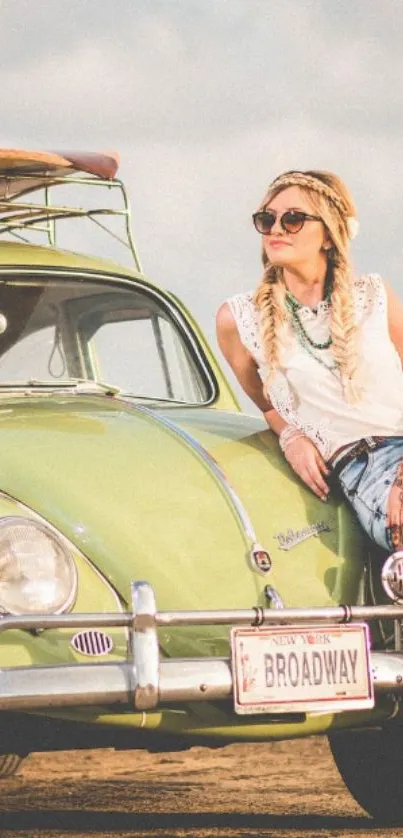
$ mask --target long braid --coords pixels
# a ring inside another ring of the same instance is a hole
[[[262,281],[259,285],[255,295],[254,301],[260,313],[260,321],[262,344],[265,358],[269,371],[268,382],[272,378],[279,364],[279,352],[280,348],[279,333],[281,325],[285,322],[285,307],[284,302],[286,290],[282,277],[282,269],[272,265],[267,262]]]
[[[356,402],[359,396],[357,387],[354,386],[354,376],[357,365],[357,351],[356,347],[357,335],[357,328],[355,320],[355,314],[354,303],[351,290],[351,277],[347,266],[335,265],[333,273],[333,285],[331,313],[331,330],[332,344],[331,349],[334,360],[338,364],[345,393],[346,400],[351,403]]]

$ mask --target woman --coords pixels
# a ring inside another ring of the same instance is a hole
[[[255,293],[237,294],[222,305],[217,314],[218,344],[245,392],[259,407],[272,430],[279,436],[280,447],[292,468],[317,496],[326,501],[331,474],[338,479],[345,495],[352,504],[364,529],[379,546],[389,551],[403,545],[403,305],[377,275],[354,277],[349,260],[349,241],[359,229],[353,201],[344,183],[334,174],[323,171],[289,171],[274,179],[253,221],[262,238],[263,277]]]

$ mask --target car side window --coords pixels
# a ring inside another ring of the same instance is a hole
[[[133,317],[129,319],[105,322],[94,333],[91,340],[91,348],[96,356],[99,377],[108,382],[112,382],[124,391],[137,395],[153,397],[176,399],[183,401],[200,401],[202,397],[197,378],[187,357],[185,349],[172,323],[162,316],[155,314],[140,318],[133,313]]]

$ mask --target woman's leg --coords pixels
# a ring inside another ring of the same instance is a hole
[[[377,448],[372,450],[348,464],[339,475],[339,482],[346,497],[354,509],[363,528],[370,538],[384,550],[390,552],[403,546],[403,437],[388,439]]]
[[[399,462],[395,478],[390,489],[387,505],[387,519],[386,524],[389,534],[389,540],[393,550],[397,550],[403,548],[403,461]]]

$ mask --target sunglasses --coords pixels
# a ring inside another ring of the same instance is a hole
[[[309,214],[299,210],[293,210],[291,209],[284,212],[279,219],[283,231],[292,234],[298,233],[307,221],[313,220],[318,221],[322,220],[320,217]],[[257,231],[262,235],[270,234],[277,218],[277,212],[264,210],[256,212],[252,217],[254,225]]]

